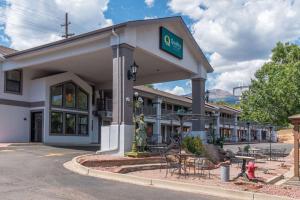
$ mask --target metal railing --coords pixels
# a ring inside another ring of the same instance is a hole
[[[100,111],[112,111],[112,99],[106,98],[104,99],[100,99],[97,103],[97,109]]]

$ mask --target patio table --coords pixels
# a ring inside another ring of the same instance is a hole
[[[179,162],[181,166],[179,169],[179,172],[178,172],[181,176],[182,172],[182,168],[184,171],[186,176],[187,161],[188,158],[191,157],[195,157],[195,155],[194,154],[186,153],[180,153],[175,155],[178,157],[179,161]]]
[[[234,180],[240,177],[247,177],[246,171],[246,167],[247,161],[254,160],[256,159],[254,157],[244,156],[236,156],[234,157],[242,160],[242,162],[241,171],[235,179],[234,177]]]
[[[260,151],[261,151],[261,149],[255,148],[250,148],[249,151],[255,154],[256,153]]]

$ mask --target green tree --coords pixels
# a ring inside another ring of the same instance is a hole
[[[240,110],[241,109],[240,104],[234,104],[228,103],[224,101],[218,101],[220,102],[215,102],[215,104],[222,106],[226,106],[231,107],[231,108]]]
[[[146,84],[143,86],[154,89],[154,85],[152,84]]]
[[[272,51],[272,55],[271,60],[265,63],[255,74],[255,79],[252,79],[249,91],[243,93],[241,104],[241,108],[243,111],[241,119],[263,123],[271,123],[276,125],[285,126],[288,124],[288,118],[289,116],[300,112],[300,49],[298,45],[286,43],[287,44],[277,43],[276,47]]]

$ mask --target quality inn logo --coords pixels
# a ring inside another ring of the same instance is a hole
[[[165,44],[170,47],[171,43],[170,37],[167,35],[165,35],[164,40]]]

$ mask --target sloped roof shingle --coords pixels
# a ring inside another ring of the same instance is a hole
[[[4,55],[5,56],[16,52],[18,51],[4,46],[1,46],[0,44],[0,55]]]

